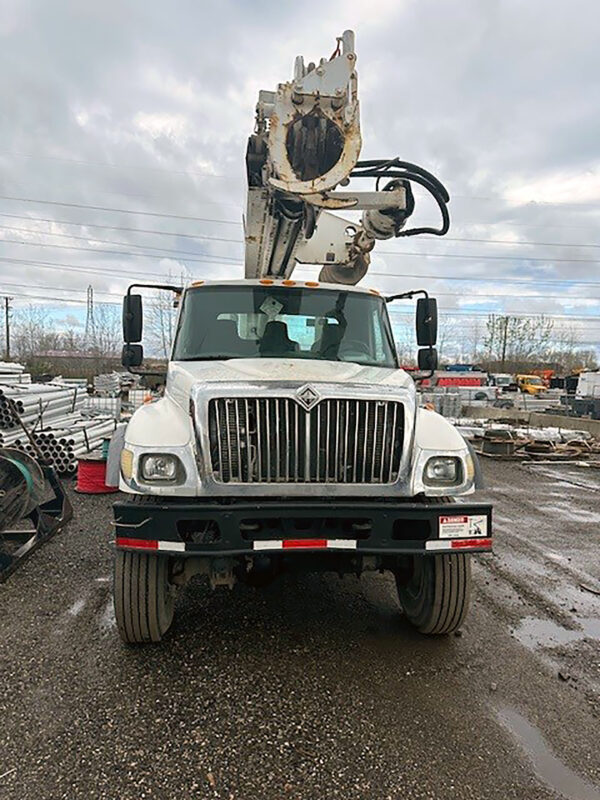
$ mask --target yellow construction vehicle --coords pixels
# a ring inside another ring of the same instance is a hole
[[[536,375],[518,374],[516,377],[517,383],[519,390],[525,393],[536,396],[542,394],[547,388],[542,378]]]

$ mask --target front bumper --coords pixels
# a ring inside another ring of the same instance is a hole
[[[222,557],[252,555],[260,552],[297,549],[312,550],[350,551],[360,555],[394,555],[468,551],[479,552],[492,550],[492,508],[489,504],[350,500],[336,499],[335,503],[322,501],[274,500],[255,501],[237,500],[229,501],[149,498],[144,502],[116,502],[114,506],[115,544],[118,549],[156,551],[179,556]]]

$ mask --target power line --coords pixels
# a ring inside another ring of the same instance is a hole
[[[94,236],[83,236],[34,230],[26,228],[0,225],[0,230],[8,230],[24,232],[41,236],[52,236],[89,242],[93,241],[106,244],[129,247],[142,248],[146,247],[159,253],[165,253],[175,257],[180,257],[183,255],[195,256],[200,255],[197,251],[184,251],[158,247],[151,245],[101,239]],[[52,243],[40,242],[31,242],[23,240],[16,240],[0,238],[0,243],[5,242],[13,243],[24,245],[42,247],[46,246],[53,247],[68,247],[65,245],[57,245]],[[72,248],[69,249],[75,249],[90,250],[94,252],[109,252],[98,250],[95,248]],[[214,258],[224,258],[224,256],[215,255]],[[145,254],[130,254],[131,255],[147,255]]]
[[[549,242],[542,242],[521,240],[517,241],[502,239],[484,239],[474,238],[452,237],[445,237],[435,239],[432,237],[424,237],[427,241],[448,242],[463,242],[493,244],[521,245],[542,246],[564,247],[585,248],[600,248],[600,244],[592,243],[585,243],[581,244],[573,243]]]
[[[123,209],[66,202],[9,196],[0,195],[0,199],[13,201],[76,208],[83,208],[91,210],[130,214],[146,216],[177,219],[200,222],[208,222],[220,224],[227,224],[240,225],[239,221],[231,221],[188,216],[139,210]]]
[[[378,250],[376,254],[381,255],[402,256],[436,258],[443,258],[473,260],[487,260],[520,261],[550,263],[600,263],[600,259],[593,259],[542,257],[521,256],[485,255],[470,254],[436,253],[389,251]]]
[[[600,301],[600,296],[578,296],[555,294],[546,295],[534,294],[519,295],[514,293],[490,294],[485,293],[479,294],[464,292],[439,292],[435,291],[435,297],[455,297],[481,299],[508,298],[527,299],[561,299],[566,301],[583,299],[586,300],[596,300]],[[65,292],[78,293],[83,290],[77,289],[64,289],[53,286],[34,284],[27,284],[30,289],[51,290]],[[23,283],[9,283],[2,281],[0,285],[4,287],[22,287]],[[121,297],[123,294],[104,291],[100,293],[106,296]],[[131,277],[142,277],[142,273],[131,274]],[[170,276],[164,276],[166,280]],[[490,313],[496,313],[491,310]],[[600,318],[597,323],[600,324]]]
[[[59,220],[52,218],[45,218],[11,214],[4,212],[0,212],[0,217],[7,217],[17,219],[52,223],[60,225],[69,225],[88,228],[96,228],[108,230],[117,230],[126,232],[141,233],[166,236],[171,236],[179,238],[194,239],[243,244],[243,239],[236,239],[224,237],[213,237],[202,234],[194,234],[165,231],[119,226],[104,225],[95,223],[83,222],[76,222],[65,220]],[[60,235],[58,234],[52,234],[48,233],[48,235]],[[0,226],[8,228],[8,226]]]
[[[82,166],[89,166],[116,169],[129,169],[147,171],[165,172],[171,174],[177,174],[234,181],[242,180],[245,174],[241,170],[233,174],[223,174],[192,170],[179,170],[168,167],[160,167],[144,165],[121,164],[110,162],[99,162],[82,159],[67,158],[63,156],[53,156],[37,154],[26,154],[9,151],[0,151],[2,155],[33,160],[44,160],[71,163]],[[564,202],[531,199],[520,204],[517,208],[528,207],[532,204],[542,207],[548,207],[581,206],[597,208],[599,203],[593,201],[587,202],[570,201]],[[460,200],[495,202],[505,203],[506,199],[499,197],[462,195],[464,194],[452,194],[452,198]]]
[[[564,284],[591,286],[600,286],[600,281],[582,281],[570,279],[548,279],[535,277],[530,279],[525,279],[488,276],[467,276],[445,275],[435,275],[423,273],[400,273],[394,272],[373,270],[369,269],[367,275],[371,276],[375,275],[379,277],[398,277],[419,280],[423,279],[440,280],[489,283],[509,283],[529,285],[534,284],[549,284],[566,285]],[[312,267],[302,265],[298,265],[298,269],[308,270]]]
[[[243,264],[243,259],[232,259],[225,257],[216,255],[204,256],[193,256],[195,257],[177,255],[176,251],[166,251],[169,255],[157,253],[139,253],[128,251],[115,251],[98,248],[89,248],[72,245],[68,245],[49,243],[35,243],[18,240],[3,238],[0,242],[14,244],[20,246],[60,249],[98,254],[126,257],[157,258],[170,258],[174,260],[203,263],[210,262],[237,264]]]
[[[96,268],[83,265],[69,265],[58,262],[52,262],[4,257],[0,257],[0,262],[10,264],[20,264],[32,266],[39,266],[51,269],[58,269],[61,271],[102,275],[110,275],[118,277],[128,276],[140,280],[149,280],[153,279],[168,280],[173,278],[163,273],[159,274],[139,271],[133,271],[122,268],[117,269],[105,268]]]
[[[106,225],[84,221],[77,221],[37,217],[0,212],[0,216],[29,221],[44,222],[82,227],[88,227],[111,230],[184,238],[243,244],[243,238],[213,237],[202,234],[195,234],[183,232],[157,230],[120,226]],[[544,242],[520,240],[519,241],[500,239],[487,239],[460,237],[446,237],[442,239],[426,236],[425,240],[429,242],[441,243],[450,241],[489,244],[525,245],[585,248],[600,248],[600,244],[592,243],[576,243]],[[213,220],[205,220],[209,222]]]
[[[153,279],[172,280],[172,274],[160,273],[151,273],[134,270],[129,270],[125,268],[93,267],[81,265],[66,264],[62,262],[43,261],[34,259],[19,259],[7,257],[0,257],[0,263],[15,264],[22,264],[32,266],[36,266],[70,272],[83,273],[121,277],[125,276],[138,279]],[[380,276],[408,278],[414,280],[419,280],[423,278],[447,280],[456,280],[474,282],[479,279],[457,277],[417,275],[413,274],[385,273],[372,272]],[[572,284],[596,286],[600,286],[600,282],[593,282],[571,281]],[[556,299],[569,298],[569,295],[558,294],[556,295],[544,295],[540,297],[551,297]],[[520,295],[507,293],[503,295],[490,295],[494,297],[520,297]],[[467,296],[465,291],[454,293],[446,293],[452,296],[462,297]],[[210,259],[206,260],[216,266],[227,266],[226,262],[214,262]],[[513,282],[531,285],[533,281],[525,280],[517,280]],[[593,299],[588,296],[582,297],[570,296],[574,299]],[[535,295],[524,295],[524,297],[535,297]],[[548,283],[551,281],[540,281],[540,283]],[[563,284],[564,280],[555,282]],[[471,296],[487,296],[479,294]],[[478,280],[486,280],[484,277]]]
[[[28,284],[28,289],[31,289],[45,291],[56,291],[64,293],[72,293],[81,294],[85,291],[79,288],[65,289],[52,285]],[[123,297],[123,292],[114,292],[94,290],[94,297],[96,300],[98,295],[110,297],[121,298]],[[0,285],[3,287],[18,288],[23,289],[23,283],[8,283],[1,280]],[[27,292],[23,292],[21,296],[28,296]]]
[[[538,262],[546,264],[561,263],[600,263],[600,259],[584,258],[557,258],[551,257],[547,258],[518,256],[481,255],[442,253],[428,253],[409,251],[405,252],[397,251],[380,251],[376,254],[400,257],[423,258],[439,258],[483,261],[492,260]],[[49,243],[34,243],[10,239],[1,239],[2,242],[25,246],[46,247],[131,257],[157,257],[157,253],[134,253],[130,251],[115,251]],[[186,255],[181,251],[163,250],[171,254],[171,257],[190,262],[205,261],[206,259]],[[227,262],[238,263],[243,263],[242,259],[233,259],[227,258]],[[212,259],[225,258],[217,255],[211,255]],[[163,248],[152,248],[159,251]],[[181,256],[176,255],[179,251]]]
[[[551,318],[578,320],[583,320],[594,325],[600,325],[600,319],[589,315],[562,314],[544,313],[532,313],[521,310],[517,311],[510,311],[502,310],[502,315],[529,316],[543,316]],[[441,307],[440,310],[445,311],[450,315],[454,314],[463,316],[486,317],[499,313],[495,310],[471,310],[467,309],[459,310]],[[43,291],[50,289],[62,292],[69,292],[79,294],[83,294],[83,289],[61,289],[52,286],[32,285],[28,288]],[[48,295],[39,296],[33,295],[28,292],[12,293],[20,297],[34,299],[45,299]],[[390,307],[389,312],[394,316],[410,315],[410,312],[403,312]],[[104,291],[99,293],[106,297],[120,297],[123,295],[112,292]],[[442,293],[438,296],[465,296],[460,294]],[[22,284],[9,284],[3,282],[2,286],[22,286]],[[61,298],[68,302],[71,298]],[[72,298],[74,303],[76,298]]]

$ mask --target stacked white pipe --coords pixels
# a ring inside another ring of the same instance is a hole
[[[87,393],[79,385],[64,385],[56,383],[3,386],[0,382],[0,446],[17,448],[55,467],[58,472],[67,474],[76,472],[78,459],[101,447],[105,439],[110,438],[117,424],[114,412],[99,414],[97,410],[94,416],[86,415],[85,408]]]
[[[26,386],[6,386],[0,385],[0,429],[12,429],[19,426],[19,422],[14,412],[17,412],[18,416],[23,423],[39,427],[51,420],[81,410],[85,401],[86,393],[76,386],[65,386],[58,384],[30,384]]]
[[[78,459],[100,449],[106,439],[110,439],[118,421],[113,417],[87,419],[75,414],[54,420],[51,426],[30,430],[28,435],[23,429],[0,433],[0,445],[17,448],[52,466],[61,474],[72,474],[76,471]]]
[[[25,371],[24,365],[12,362],[2,362],[0,364],[0,385],[28,384],[31,383],[31,375]]]
[[[95,394],[114,397],[124,391],[132,388],[139,383],[139,376],[124,372],[113,372],[95,376],[93,380]]]

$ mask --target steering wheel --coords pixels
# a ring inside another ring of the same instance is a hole
[[[355,339],[348,340],[343,340],[339,347],[338,356],[341,357],[344,353],[345,355],[356,353],[371,357],[372,355],[371,351],[368,345],[363,341]]]

